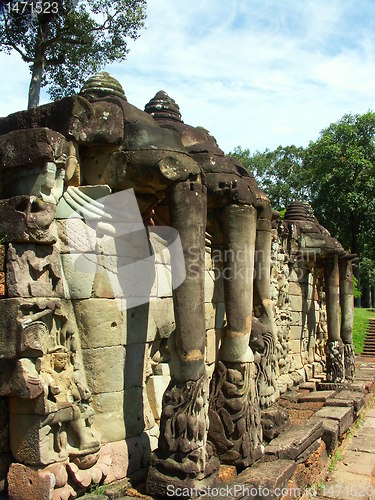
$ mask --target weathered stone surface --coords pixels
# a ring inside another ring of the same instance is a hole
[[[323,439],[319,439],[314,442],[299,455],[295,458],[295,462],[298,464],[306,462],[307,459],[314,453],[318,450],[321,444],[322,440]]]
[[[366,398],[364,394],[356,391],[352,391],[343,389],[343,390],[338,392],[332,399],[330,398],[326,400],[326,406],[351,406],[354,408],[354,412],[357,413],[362,409],[366,402]]]
[[[45,128],[30,128],[21,131],[15,130],[5,135],[0,135],[0,166],[4,169],[14,169],[18,167],[26,167],[41,166],[47,162],[61,161],[61,157],[65,153],[66,147],[66,141],[65,137],[56,131]],[[7,171],[6,176],[10,175]],[[20,194],[28,194],[27,193],[18,193]]]
[[[19,243],[33,242],[49,244],[53,244],[56,240],[56,236],[52,230],[54,217],[56,208],[54,204],[47,202],[33,196],[18,196],[5,200],[0,200],[0,233],[8,242]],[[2,263],[5,255],[5,248],[3,245],[2,250]],[[0,270],[4,270],[3,266]]]
[[[8,248],[6,262],[6,282],[8,297],[64,297],[64,292],[62,280],[62,271],[58,252],[54,247],[45,245],[36,245],[10,244]]]
[[[327,453],[331,453],[337,447],[339,435],[339,422],[335,420],[327,418],[322,418],[323,426],[323,430],[322,439],[326,445]]]
[[[95,412],[94,427],[100,434],[102,443],[119,441],[128,438],[142,434],[145,426],[143,408],[143,390],[139,387],[135,387],[117,392],[110,392],[93,395],[92,406]]]
[[[102,449],[101,453],[108,453],[111,457],[111,463],[108,474],[105,480],[106,484],[123,479],[131,474],[135,471],[140,469],[143,452],[142,443],[140,437],[134,437],[126,440],[106,444]]]
[[[304,394],[302,395],[298,398],[298,402],[324,402],[328,399],[333,397],[335,393],[335,391],[313,391],[308,394]]]
[[[97,254],[62,254],[61,259],[64,281],[65,297],[72,299],[86,299],[92,296],[93,285],[97,268]]]
[[[82,354],[84,366],[87,374],[87,381],[91,391],[95,394],[101,393],[118,392],[124,390],[125,355],[125,348],[122,346],[107,347],[92,349],[83,349]]]
[[[354,417],[353,416],[353,409],[344,407],[335,407],[327,406],[322,408],[315,413],[313,418],[321,419],[322,418],[326,418],[338,421],[339,423],[339,437],[352,425]]]
[[[123,137],[124,125],[123,114],[121,108],[115,104],[105,102],[99,103],[93,108],[88,101],[79,96],[72,96],[44,105],[31,110],[14,113],[5,118],[2,118],[0,122],[0,133],[5,134],[13,130],[33,128],[36,124],[40,127],[48,127],[58,132],[67,137],[75,139],[78,143],[103,143],[116,144],[120,143]]]
[[[367,427],[362,427],[359,432],[357,436],[354,437],[348,447],[348,449],[355,451],[371,453],[374,454],[375,452],[375,429]]]
[[[298,424],[287,430],[271,442],[265,449],[265,453],[269,455],[273,455],[279,458],[294,460],[299,455],[315,441],[320,438],[323,432],[323,426],[321,421],[316,421],[308,420],[308,421]]]
[[[296,467],[296,464],[293,460],[282,459],[275,461],[265,462],[261,461],[256,463],[251,467],[240,473],[235,480],[235,484],[248,486],[249,488],[254,487],[260,492],[264,489],[268,489],[271,495],[266,497],[269,498],[276,499],[274,492],[276,488],[282,488],[286,486]],[[260,499],[267,498],[260,494],[254,498]]]
[[[9,498],[14,500],[26,498],[30,499],[51,500],[55,484],[55,478],[52,473],[35,470],[18,463],[13,463],[9,469],[8,478],[8,490]]]
[[[126,333],[126,309],[122,310],[116,300],[106,299],[91,298],[84,300],[74,300],[73,303],[77,322],[77,326],[80,332],[81,345],[83,349],[124,345],[126,342],[125,331]]]
[[[152,411],[155,419],[160,419],[161,412],[162,408],[162,400],[164,393],[170,382],[170,376],[165,376],[153,375],[147,382],[147,394]]]

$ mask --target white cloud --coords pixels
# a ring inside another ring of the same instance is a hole
[[[126,62],[107,68],[122,84],[130,102],[141,108],[160,89],[167,91],[180,105],[184,121],[193,125],[202,125],[213,133],[224,150],[229,151],[239,144],[252,150],[276,147],[280,144],[304,145],[317,138],[319,131],[348,112],[363,113],[373,106],[375,99],[375,62],[373,57],[375,45],[375,4],[370,0],[360,0],[354,3],[347,0],[285,0],[281,2],[277,0],[229,0],[222,2],[211,0],[181,0],[174,2],[163,0],[149,0],[147,28],[136,42],[130,44],[131,51]],[[6,113],[24,107],[26,98],[24,80],[28,80],[28,70],[21,72],[21,62],[13,74],[8,68],[8,61],[1,55],[0,64],[6,77],[0,82],[1,95],[11,93],[5,108]]]

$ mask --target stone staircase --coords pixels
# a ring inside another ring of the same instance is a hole
[[[373,319],[370,319],[365,339],[364,349],[362,355],[367,356],[374,356],[375,358],[375,318],[371,318]]]

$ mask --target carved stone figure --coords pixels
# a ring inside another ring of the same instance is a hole
[[[163,127],[177,131],[184,145],[203,170],[207,187],[208,209],[208,232],[216,233],[212,245],[223,243],[223,265],[228,274],[224,278],[226,325],[219,353],[220,362],[214,372],[210,395],[210,438],[215,445],[221,461],[247,467],[262,455],[259,399],[253,353],[249,345],[253,312],[253,296],[256,317],[273,340],[267,343],[265,359],[270,357],[269,346],[274,345],[274,326],[269,284],[270,280],[271,227],[272,211],[269,201],[263,192],[258,188],[254,179],[241,164],[226,156],[218,146],[215,139],[202,127],[193,127],[183,123],[178,105],[163,91],[159,91],[144,108]],[[265,370],[269,372],[265,378],[272,379],[272,366],[259,371],[260,386],[263,390]]]

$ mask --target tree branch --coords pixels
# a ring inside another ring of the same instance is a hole
[[[29,57],[14,43],[10,34],[8,23],[8,19],[5,12],[4,6],[2,4],[1,9],[2,13],[4,17],[4,23],[6,36],[8,41],[3,44],[6,46],[8,46],[12,48],[21,55],[22,59],[26,62],[29,63],[33,62],[33,59]]]

